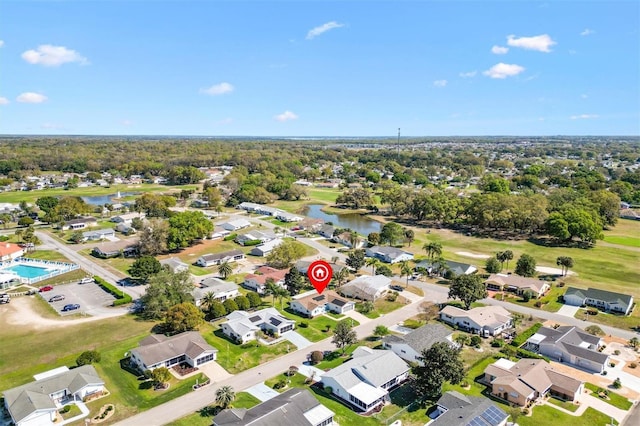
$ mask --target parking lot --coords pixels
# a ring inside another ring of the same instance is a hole
[[[80,313],[94,314],[96,310],[100,310],[105,307],[111,304],[115,297],[105,291],[95,283],[80,284],[76,283],[57,285],[50,291],[39,293],[42,298],[46,301],[62,316],[70,315]],[[66,304],[79,304],[81,308],[65,312],[61,311]],[[49,302],[49,300],[57,295],[64,295],[64,300]]]

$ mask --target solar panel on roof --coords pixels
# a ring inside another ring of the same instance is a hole
[[[260,316],[256,315],[256,316],[251,317],[248,319],[252,322],[255,322],[260,320],[261,319]]]
[[[321,295],[311,298],[315,301],[320,301],[324,299],[324,296]]]
[[[277,326],[282,323],[281,322],[281,321],[277,319],[273,318],[272,317],[270,321],[272,325]]]
[[[507,416],[505,412],[496,407],[492,405],[487,408],[481,415],[487,422],[493,426],[499,425]]]
[[[467,422],[467,426],[487,426],[487,424],[488,423],[484,422],[479,416],[474,418],[468,423]]]

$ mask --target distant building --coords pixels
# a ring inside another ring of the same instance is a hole
[[[114,229],[110,228],[105,228],[107,229],[102,229],[83,232],[83,236],[82,240],[86,242],[87,241],[97,241],[105,239],[115,238],[115,233]]]
[[[243,286],[260,294],[264,294],[266,289],[266,283],[268,279],[272,279],[276,285],[284,287],[284,278],[288,271],[287,269],[280,270],[266,266],[262,266],[256,270],[254,274],[249,274],[245,276]]]
[[[460,262],[449,261],[445,261],[446,270],[449,270],[457,276],[462,275],[469,275],[474,273],[478,270],[475,266],[468,264]],[[423,260],[415,265],[415,269],[423,268],[430,274],[432,274],[436,266],[435,263],[428,260]]]
[[[235,231],[252,226],[250,222],[244,219],[237,219],[227,222],[221,223],[219,226],[228,231]]]
[[[235,240],[237,243],[243,245],[243,246],[249,242],[258,241],[261,243],[265,243],[273,240],[277,238],[275,233],[270,230],[264,230],[262,231],[255,230],[245,233],[247,234],[238,235]]]
[[[275,239],[267,242],[254,247],[250,252],[251,255],[263,257],[268,255],[274,249],[284,242],[280,237]]]
[[[132,257],[138,254],[138,240],[121,240],[114,242],[108,242],[102,243],[92,249],[92,254],[101,258],[111,258],[121,256],[128,257]]]
[[[127,225],[131,225],[133,220],[138,218],[139,219],[144,219],[146,215],[144,214],[146,213],[130,212],[132,213],[128,213],[115,216],[111,217],[110,221],[116,223],[123,223]]]

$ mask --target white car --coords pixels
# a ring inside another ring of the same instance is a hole
[[[92,283],[94,282],[94,279],[90,277],[85,277],[87,278],[82,278],[79,282],[79,284],[83,284]]]

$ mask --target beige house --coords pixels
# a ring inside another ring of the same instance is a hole
[[[443,308],[440,312],[440,320],[454,326],[471,333],[476,333],[485,336],[497,336],[513,326],[513,320],[510,312],[500,306],[489,306],[473,308],[467,311],[450,305]]]
[[[300,298],[292,300],[290,304],[291,309],[301,314],[311,318],[326,312],[333,312],[339,314],[355,309],[355,303],[341,297],[333,291],[326,290],[321,294],[317,294],[315,291],[310,295]]]
[[[574,402],[578,401],[583,391],[585,383],[554,370],[552,366],[543,360],[539,359],[522,359],[515,363],[506,359],[500,359],[485,369],[484,382],[490,386],[493,395],[523,407],[527,406],[539,398],[548,394],[562,400]]]
[[[488,290],[499,291],[509,291],[521,295],[526,291],[530,291],[536,298],[543,296],[550,289],[550,285],[547,282],[533,278],[522,277],[517,275],[491,274],[485,282]]]

